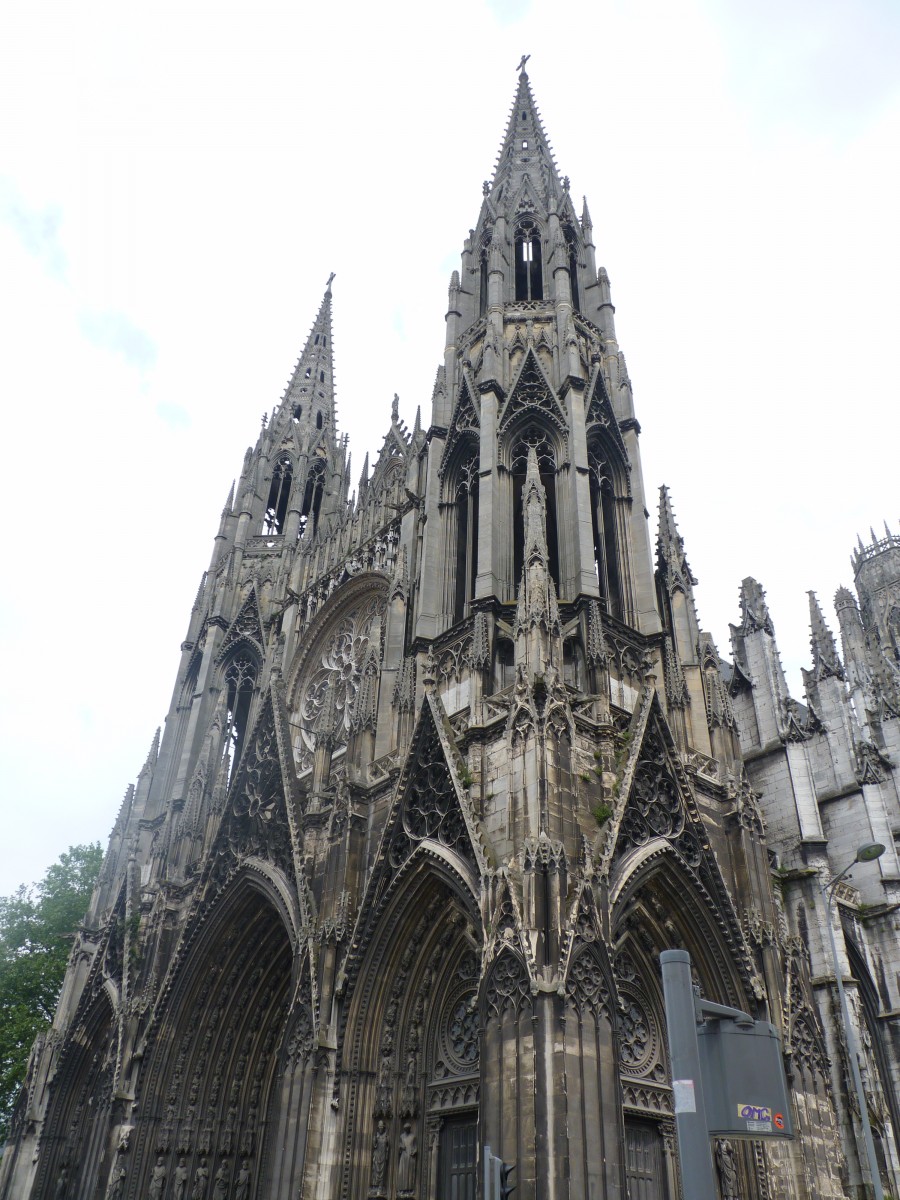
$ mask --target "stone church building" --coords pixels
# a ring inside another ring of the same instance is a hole
[[[616,337],[608,274],[597,266],[587,205],[579,214],[556,166],[523,70],[496,167],[449,289],[445,357],[436,374],[429,417],[406,428],[394,407],[380,455],[351,500],[347,440],[335,427],[330,284],[292,377],[229,494],[192,612],[165,729],[123,801],[89,912],[76,938],[53,1028],[36,1044],[0,1174],[0,1197],[18,1200],[475,1200],[482,1145],[515,1165],[516,1200],[677,1200],[681,1196],[658,957],[666,947],[689,950],[701,995],[774,1021],[782,1036],[797,1136],[793,1142],[719,1142],[714,1155],[722,1200],[818,1200],[871,1194],[835,989],[821,885],[851,860],[858,842],[880,840],[888,852],[838,889],[833,923],[859,1038],[863,1079],[886,1191],[900,1193],[897,1147],[900,993],[897,926],[900,728],[900,538],[887,534],[855,554],[856,593],[839,592],[842,657],[812,596],[812,662],[802,703],[788,694],[761,585],[744,580],[729,660],[697,624],[692,575],[665,488],[653,545],[630,379]]]

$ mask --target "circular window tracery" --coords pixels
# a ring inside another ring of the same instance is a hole
[[[385,608],[385,596],[368,594],[346,609],[326,631],[311,656],[300,683],[292,721],[294,728],[294,752],[298,773],[311,768],[317,737],[329,736],[336,750],[346,745],[363,666],[369,646],[380,625]]]

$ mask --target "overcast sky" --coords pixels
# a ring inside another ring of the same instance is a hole
[[[126,785],[135,778],[168,705],[188,616],[230,483],[291,372],[332,270],[339,428],[350,433],[355,475],[386,432],[393,392],[408,423],[421,403],[424,421],[443,344],[446,289],[500,146],[522,52],[561,172],[590,200],[598,258],[611,276],[618,332],[634,386],[648,496],[667,482],[695,575],[701,618],[726,653],[741,578],[752,573],[766,588],[789,681],[796,696],[808,654],[807,589],[817,590],[834,630],[834,588],[853,581],[848,559],[858,533],[900,524],[898,485],[900,9],[892,0],[700,0],[535,4],[522,0],[363,4],[53,3],[5,4],[0,22],[0,362],[7,532],[0,611],[3,662],[0,895],[39,876],[68,844],[107,836]]]

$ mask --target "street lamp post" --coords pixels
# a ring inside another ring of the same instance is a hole
[[[826,902],[826,916],[835,975],[854,1088],[857,1096],[865,1146],[873,1186],[874,1200],[884,1200],[880,1176],[860,1071],[857,1041],[846,997],[833,927],[833,914],[837,885],[857,863],[872,862],[884,853],[886,847],[879,843],[867,843],[860,846],[853,861],[826,885],[821,886]]]

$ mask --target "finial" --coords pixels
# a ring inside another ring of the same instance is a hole
[[[570,178],[566,175],[563,179],[562,183],[564,191],[568,193],[570,189]]]
[[[516,69],[518,72],[523,73],[528,60],[531,58],[530,54],[523,54],[519,63]]]
[[[484,180],[482,185],[483,195],[488,196],[490,192],[490,183],[488,180]]]
[[[329,291],[333,281],[335,277],[335,273],[331,272],[328,278],[326,287]]]
[[[396,422],[398,420],[399,410],[399,397],[396,392],[393,397],[392,406],[392,421]]]

